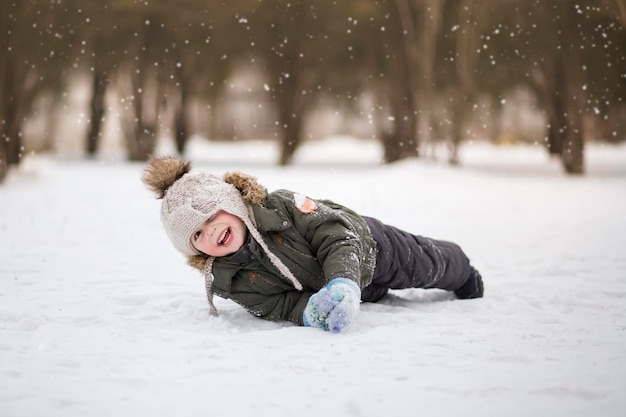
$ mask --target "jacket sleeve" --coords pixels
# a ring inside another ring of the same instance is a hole
[[[374,266],[375,252],[375,244],[371,238],[371,234],[364,220],[357,214],[351,210],[330,201],[307,199],[307,213],[298,208],[299,201],[306,197],[297,194],[291,193],[290,201],[285,204],[293,219],[294,226],[298,231],[309,243],[313,249],[322,267],[326,283],[335,278],[342,277],[353,280],[362,288],[369,285]]]
[[[313,293],[309,291],[298,291],[292,288],[275,284],[276,280],[269,279],[258,273],[254,273],[255,277],[252,279],[250,273],[240,272],[234,278],[231,283],[230,293],[228,297],[242,306],[254,316],[268,320],[275,321],[290,321],[299,325],[303,325],[303,313],[309,299]]]

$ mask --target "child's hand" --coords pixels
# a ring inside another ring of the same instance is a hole
[[[345,330],[356,316],[359,310],[361,292],[358,286],[354,281],[344,278],[337,278],[332,280],[323,288],[311,296],[305,309],[303,317],[305,326],[318,327],[334,333],[338,333]]]

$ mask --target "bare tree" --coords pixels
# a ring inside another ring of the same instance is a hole
[[[419,144],[426,145],[432,140],[431,135],[432,126],[431,115],[431,108],[434,95],[435,80],[434,76],[437,47],[436,40],[439,36],[444,2],[437,0],[395,0],[401,25],[403,29],[403,42],[408,60],[410,85],[413,92],[414,106],[419,115],[417,133],[419,150]]]
[[[160,23],[150,12],[136,16],[137,34],[130,48],[132,60],[126,64],[126,68],[120,75],[120,82],[119,87],[123,94],[125,105],[122,115],[122,121],[127,147],[129,160],[137,161],[146,160],[153,152],[156,145],[158,122],[162,101],[162,85],[159,81],[160,73],[159,66],[162,62],[159,53],[163,48],[159,48],[160,36]]]
[[[254,20],[249,26],[256,28],[250,39],[263,62],[269,81],[267,85],[277,108],[278,118],[277,122],[280,132],[281,153],[279,163],[284,166],[289,163],[302,140],[302,131],[306,113],[310,107],[315,93],[313,88],[317,75],[324,64],[325,48],[323,44],[328,21],[321,18],[319,14],[324,12],[324,6],[304,1],[289,2],[285,1],[259,3],[250,16]],[[248,28],[248,23],[243,19],[242,23]]]
[[[58,89],[63,77],[64,61],[67,57],[65,43],[71,42],[68,29],[59,24],[62,6],[52,3],[25,2],[0,2],[0,23],[2,30],[0,37],[0,45],[3,55],[0,61],[0,143],[0,179],[5,176],[9,166],[19,164],[24,154],[22,135],[24,122],[31,110],[31,106],[38,95],[47,90]],[[51,34],[51,28],[57,30]]]

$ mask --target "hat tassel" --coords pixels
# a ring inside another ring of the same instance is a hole
[[[212,271],[213,258],[209,257],[206,261],[205,267],[203,272],[205,279],[205,286],[208,304],[209,304],[209,315],[216,317],[218,316],[217,310],[214,304],[213,299],[213,295],[212,286],[213,282]]]

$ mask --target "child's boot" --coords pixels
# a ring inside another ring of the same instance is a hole
[[[481,275],[474,267],[470,267],[471,270],[470,275],[466,282],[460,288],[455,291],[455,293],[458,299],[468,299],[479,298],[483,297],[484,291],[484,287]]]

